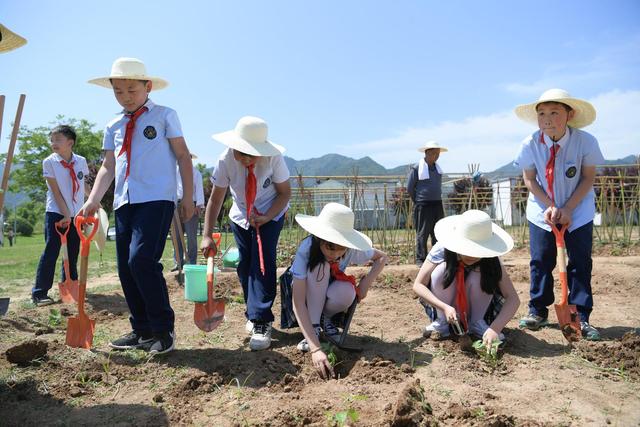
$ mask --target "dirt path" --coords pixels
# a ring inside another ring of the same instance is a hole
[[[475,355],[461,351],[455,340],[435,341],[422,339],[421,329],[427,323],[423,310],[410,292],[417,266],[389,266],[354,316],[349,342],[364,347],[362,354],[337,353],[339,378],[323,383],[311,369],[308,356],[301,355],[294,347],[302,337],[298,330],[275,330],[273,348],[262,352],[249,352],[244,327],[243,304],[229,302],[226,322],[214,332],[205,335],[192,324],[193,304],[183,301],[182,290],[170,277],[172,303],[175,310],[179,350],[162,357],[148,360],[142,351],[108,352],[107,341],[128,330],[127,309],[121,290],[89,293],[90,316],[98,322],[92,352],[64,347],[65,318],[76,311],[57,305],[52,315],[47,308],[35,309],[18,302],[0,322],[0,353],[18,344],[40,339],[48,344],[46,355],[26,366],[17,366],[0,358],[0,415],[3,425],[61,424],[134,425],[376,425],[528,425],[637,425],[640,421],[640,294],[640,257],[595,257],[593,286],[596,305],[591,322],[601,329],[604,341],[597,343],[581,342],[572,349],[568,347],[558,329],[551,327],[535,332],[518,331],[515,318],[506,331],[508,343],[497,363],[481,360]],[[504,259],[523,303],[516,317],[525,314],[528,297],[528,260],[525,255]],[[232,299],[239,299],[234,274],[221,274],[221,284],[234,288]],[[89,287],[95,289],[118,279],[105,275]],[[273,309],[279,321],[279,303]],[[365,270],[352,269],[357,274]]]

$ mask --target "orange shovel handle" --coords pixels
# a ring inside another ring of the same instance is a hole
[[[75,217],[75,223],[76,229],[81,241],[81,256],[88,256],[89,254],[90,243],[96,233],[98,229],[99,221],[97,217],[84,217],[79,215]],[[93,225],[90,235],[85,235],[83,231],[83,226],[89,224]]]
[[[566,248],[564,236],[566,231],[569,228],[567,223],[559,228],[555,225],[552,226],[552,230],[555,236],[557,251],[557,262],[561,286],[561,299],[558,305],[565,306],[568,304],[568,291],[567,262]]]

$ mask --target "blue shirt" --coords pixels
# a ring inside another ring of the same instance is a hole
[[[126,154],[118,155],[123,143],[127,124],[129,119],[124,112],[120,114],[106,126],[103,142],[103,149],[113,151],[116,158],[115,175],[115,186],[113,206],[114,210],[128,203],[140,203],[163,200],[176,202],[177,187],[176,174],[177,161],[168,139],[183,136],[180,123],[176,112],[170,108],[157,105],[149,100],[144,104],[149,110],[140,115],[135,124],[131,147],[131,163],[129,177],[125,179],[127,164]]]
[[[290,270],[294,278],[303,280],[307,278],[310,251],[312,239],[310,235],[302,241],[297,251]],[[349,248],[341,258],[340,257],[339,266],[340,270],[344,272],[347,267],[352,264],[363,264],[371,259],[375,253],[373,248],[366,251],[363,251]]]
[[[563,207],[574,193],[581,179],[582,167],[587,166],[595,166],[605,161],[595,137],[588,133],[579,129],[567,127],[567,132],[557,143],[560,147],[556,156],[554,174],[554,183],[553,187],[556,206]],[[518,155],[514,163],[524,170],[536,170],[536,180],[550,197],[545,175],[546,165],[550,157],[550,148],[554,142],[544,134],[544,143],[540,143],[540,131],[538,130],[523,141]],[[592,221],[595,214],[595,194],[592,188],[578,204],[572,214],[572,222],[569,228],[570,232]],[[544,211],[548,208],[530,192],[527,204],[526,215],[527,219],[539,227],[551,232],[551,228],[544,220]]]

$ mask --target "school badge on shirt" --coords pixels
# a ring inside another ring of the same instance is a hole
[[[80,170],[77,174],[77,176],[78,180],[82,180],[84,176],[83,172],[81,171]]]
[[[571,166],[566,170],[565,174],[567,178],[572,178],[576,175],[577,169],[575,166]]]
[[[157,131],[156,130],[153,126],[149,125],[144,129],[143,133],[146,138],[150,140],[155,139],[157,135]]]
[[[266,179],[263,184],[263,189],[265,189],[271,184],[271,180],[270,178],[266,178]]]

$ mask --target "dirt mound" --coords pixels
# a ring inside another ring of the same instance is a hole
[[[348,379],[350,383],[359,384],[366,382],[377,384],[395,384],[405,381],[407,377],[407,373],[403,372],[402,368],[397,366],[396,361],[386,359],[376,356],[369,360],[362,358],[355,362],[352,369],[348,373]],[[341,371],[337,369],[339,373]]]
[[[610,373],[636,381],[640,380],[640,334],[634,331],[631,331],[624,334],[624,336],[619,340],[607,342],[591,342],[583,341],[579,342],[577,347],[582,357],[591,362],[592,362],[605,369],[605,374]]]
[[[393,406],[390,425],[396,427],[422,425],[427,424],[427,421],[432,418],[432,407],[425,399],[425,393],[424,389],[420,384],[419,378],[404,387],[400,393]]]
[[[6,350],[6,357],[9,362],[21,366],[25,366],[38,359],[40,359],[46,356],[48,347],[48,343],[40,340],[31,340],[17,345]]]

